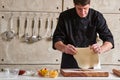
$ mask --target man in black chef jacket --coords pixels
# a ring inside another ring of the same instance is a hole
[[[101,13],[91,8],[90,7],[90,0],[73,0],[74,4],[74,8],[69,9],[61,13],[60,14],[57,26],[54,33],[53,38],[53,48],[58,50],[62,52],[63,53],[62,56],[61,68],[79,68],[77,63],[73,56],[77,51],[76,52],[76,47],[86,47],[90,46],[92,50],[96,53],[103,53],[113,48],[114,47],[114,43],[113,36],[110,30],[109,29],[105,19]],[[99,38],[103,41],[103,43],[102,45],[98,45],[96,41],[97,35],[98,34],[99,34]]]

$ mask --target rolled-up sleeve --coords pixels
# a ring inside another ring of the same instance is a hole
[[[64,42],[65,40],[65,27],[64,20],[62,14],[60,14],[58,22],[55,30],[53,36],[53,49],[56,49],[54,45],[55,45],[56,42],[60,41]]]
[[[107,41],[112,43],[113,47],[111,48],[114,48],[114,39],[112,34],[109,28],[108,27],[108,26],[105,19],[102,14],[99,14],[98,16],[97,29],[100,39],[104,40],[103,41],[103,42]]]

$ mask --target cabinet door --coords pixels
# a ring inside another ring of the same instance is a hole
[[[14,36],[14,38],[10,41],[6,41],[2,39],[2,36],[0,36],[0,47],[1,45],[0,52],[0,64],[60,64],[61,60],[61,52],[52,49],[52,40],[47,40],[51,35],[53,31],[52,32],[51,27],[52,26],[53,30],[56,26],[58,14],[56,13],[42,13],[43,17],[42,18],[39,14],[37,17],[37,15],[33,17],[34,16],[27,16],[28,23],[27,26],[28,37],[32,37],[32,34],[28,34],[31,33],[32,33],[31,26],[32,21],[28,19],[35,19],[34,27],[36,27],[36,29],[34,29],[34,33],[37,33],[37,34],[34,34],[34,36],[38,36],[38,24],[38,20],[37,19],[41,18],[41,19],[45,18],[45,20],[40,23],[42,23],[40,29],[42,32],[39,34],[42,36],[42,40],[41,40],[37,42],[32,43],[22,42],[21,39],[24,34],[24,23],[25,25],[24,19],[26,18],[24,14],[20,15],[17,14],[20,14],[15,12],[13,16],[12,17],[12,30],[14,30],[16,34],[17,32],[16,27],[17,27],[15,22],[17,22],[14,20],[18,20],[16,18],[20,17],[19,36],[20,37]],[[11,17],[11,13],[7,12],[0,12],[0,15],[1,17],[4,16],[4,18],[0,19],[0,23],[2,23],[2,25],[0,25],[0,32],[1,34],[5,32],[5,31],[9,31],[8,28],[11,25],[8,25],[10,17]],[[46,19],[49,19],[49,21],[46,29]],[[51,19],[53,19],[53,25],[51,25],[52,23],[51,24]]]
[[[38,42],[31,44],[22,43],[18,40],[13,39],[10,43],[6,43],[0,40],[0,44],[1,42],[0,46],[2,46],[2,48],[0,50],[0,64],[60,64],[61,60],[61,52],[58,52],[56,49],[56,51],[52,49],[52,43],[50,42],[44,41],[46,40],[42,40]]]
[[[0,10],[5,11],[40,11],[55,12],[61,12],[62,8],[62,0],[33,0],[35,1],[31,0],[0,0],[0,6],[1,4]]]
[[[68,2],[68,0],[64,0],[63,9],[63,11],[71,8],[75,6],[74,5],[73,0],[69,0]]]
[[[91,0],[91,7],[103,13],[120,13],[120,4],[119,6],[120,0],[106,0],[108,1],[104,0]],[[65,10],[70,8],[74,6],[73,1],[74,0],[71,0],[67,1],[69,0],[64,0],[64,5],[63,10]]]
[[[120,13],[120,4],[119,6],[120,0],[106,0],[108,1],[104,0],[91,0],[91,6],[95,9],[103,13]]]
[[[110,29],[114,37],[115,47],[115,48],[103,54],[101,54],[101,62],[104,64],[120,64],[120,53],[119,49],[120,47],[120,35],[119,37],[120,31],[120,27],[119,29],[120,21],[120,14],[104,14],[105,17],[107,22],[108,26]],[[115,17],[112,17],[113,16]]]

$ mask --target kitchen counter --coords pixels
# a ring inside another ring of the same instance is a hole
[[[1,72],[0,73],[0,80],[54,80],[52,79],[57,80],[120,80],[120,77],[118,77],[115,75],[113,73],[111,68],[108,67],[101,70],[108,71],[109,72],[109,76],[107,77],[65,77],[60,74],[59,75],[57,78],[46,78],[35,75],[36,76],[26,76],[22,75],[14,77],[12,76],[13,77],[9,76],[6,76],[5,73]],[[112,66],[112,68],[113,68],[113,67]]]

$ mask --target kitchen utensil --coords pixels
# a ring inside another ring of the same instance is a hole
[[[24,28],[24,33],[22,37],[21,36],[21,41],[24,42],[28,42],[28,37],[29,39],[28,33],[26,33],[27,23],[27,18],[25,19]]]
[[[44,36],[41,38],[47,38],[50,27],[49,29],[49,18],[47,18],[45,24],[45,31],[46,29],[45,33],[46,32]]]
[[[89,69],[83,70],[85,69],[61,69],[60,71],[63,76],[68,77],[108,77],[109,75],[110,74],[106,71],[97,70]]]
[[[15,36],[15,32],[16,31],[12,30],[13,26],[13,21],[12,16],[11,16],[8,23],[8,30],[2,33],[1,35],[3,40],[7,41],[11,41],[14,37]]]
[[[41,19],[39,19],[38,24],[38,37],[37,35],[38,40],[41,40],[42,38],[40,35],[40,31],[41,23]]]
[[[16,35],[19,39],[19,34],[20,22],[20,18],[18,16],[17,21],[17,31]]]
[[[18,76],[19,70],[20,69],[13,69],[5,68],[4,71],[6,76],[10,78],[16,78]]]
[[[50,34],[51,35],[46,38],[48,39],[46,40],[51,41],[53,37],[53,20],[52,18],[51,23]]]
[[[33,43],[37,41],[38,41],[37,35],[36,37],[34,34],[34,24],[35,22],[33,18],[32,23],[32,33],[31,37],[28,38],[28,43]]]

